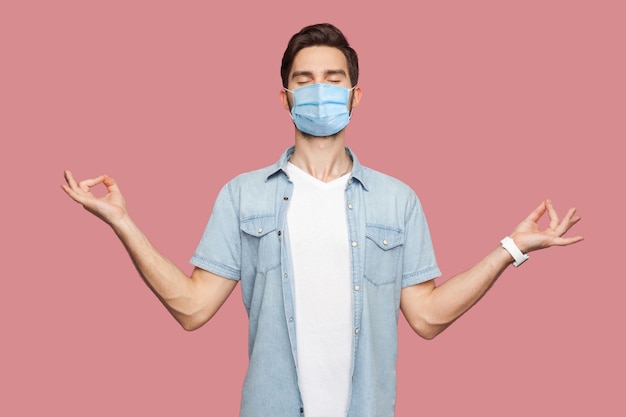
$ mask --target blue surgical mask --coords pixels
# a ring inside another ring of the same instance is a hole
[[[348,109],[348,104],[350,93],[355,87],[347,88],[330,84],[312,84],[292,90],[286,89],[284,90],[293,93],[294,103],[291,112],[291,116],[298,130],[314,136],[321,137],[334,135],[346,127],[350,119],[350,112]]]

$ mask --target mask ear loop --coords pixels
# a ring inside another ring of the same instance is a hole
[[[353,93],[350,99],[350,105],[349,116],[349,120],[351,119],[352,111],[353,107],[352,106],[354,98],[354,94]],[[358,86],[356,85],[349,89],[349,94]]]
[[[295,106],[295,98],[293,104],[291,104],[289,99],[289,95],[287,93],[287,101],[290,108],[290,117],[292,118],[292,122],[294,120],[293,111],[293,110]],[[285,87],[283,87],[283,90],[290,93],[294,94],[294,91],[289,89]]]

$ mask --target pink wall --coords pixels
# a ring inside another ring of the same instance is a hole
[[[63,169],[70,168],[80,179],[106,172],[120,182],[133,217],[158,248],[186,270],[219,189],[233,175],[274,162],[293,139],[292,124],[278,102],[280,59],[288,38],[304,25],[328,20],[343,29],[361,57],[363,98],[348,129],[348,141],[363,163],[406,181],[419,193],[428,216],[440,264],[446,277],[460,271],[484,255],[543,199],[550,196],[561,213],[574,204],[584,218],[574,231],[587,237],[583,244],[536,253],[521,269],[508,271],[479,305],[433,342],[418,339],[401,318],[397,416],[598,416],[623,415],[624,358],[623,323],[624,314],[623,222],[625,111],[624,5],[618,1],[569,1],[327,2],[173,2],[128,0],[100,2],[68,1],[24,1],[0,6],[0,92],[2,270],[0,314],[0,416],[236,416],[241,385],[247,362],[246,319],[238,288],[214,320],[193,334],[182,331],[140,280],[112,231],[70,201],[60,189]]]

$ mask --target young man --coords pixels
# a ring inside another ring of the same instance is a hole
[[[295,145],[287,150],[274,165],[238,176],[222,188],[198,248],[190,261],[196,266],[190,278],[159,253],[131,220],[118,187],[112,177],[102,176],[77,183],[68,170],[65,174],[67,183],[62,186],[68,195],[111,226],[125,246],[143,279],[185,329],[197,329],[214,315],[240,280],[245,307],[249,316],[249,366],[243,388],[241,416],[339,416],[377,417],[394,415],[397,342],[397,312],[399,307],[415,332],[428,340],[440,333],[478,301],[513,260],[515,267],[524,262],[529,251],[579,242],[583,237],[562,237],[580,219],[572,208],[560,222],[550,201],[542,202],[493,252],[466,271],[437,286],[433,279],[440,276],[422,207],[415,193],[402,182],[361,165],[353,152],[345,147],[345,128],[360,99],[357,56],[340,31],[332,25],[322,24],[306,27],[292,37],[283,57],[281,102],[295,123]],[[90,193],[90,188],[101,183],[107,187],[108,194],[100,199]],[[536,224],[546,211],[551,220],[548,228],[542,231]]]

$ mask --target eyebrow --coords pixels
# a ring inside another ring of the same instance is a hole
[[[325,76],[334,75],[340,75],[347,76],[346,72],[342,69],[331,69],[323,71]],[[291,79],[293,79],[300,76],[304,76],[313,77],[313,72],[311,71],[295,71],[292,75]]]

